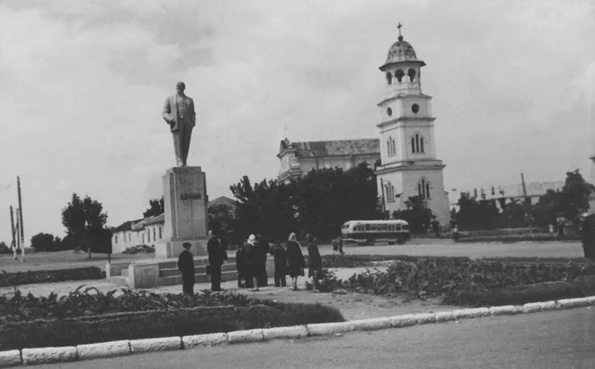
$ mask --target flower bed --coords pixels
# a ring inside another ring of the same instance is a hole
[[[163,295],[125,290],[118,296],[114,291],[104,294],[93,288],[89,288],[83,291],[79,290],[61,298],[51,295],[47,298],[17,293],[10,298],[0,296],[0,350],[18,349],[26,347],[39,347],[73,345],[117,340],[190,335],[260,328],[345,321],[340,312],[334,308],[317,304],[281,303],[266,300],[262,301],[248,298],[243,295],[227,294],[189,296],[170,294]]]
[[[24,284],[47,283],[76,280],[102,279],[105,278],[102,271],[97,267],[86,267],[82,268],[78,268],[54,270],[44,270],[9,273],[3,270],[0,274],[0,287],[24,285]]]

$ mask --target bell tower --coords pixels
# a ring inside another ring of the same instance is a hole
[[[385,78],[385,94],[383,100],[377,105],[380,109],[380,122],[377,126],[380,132],[381,164],[376,171],[379,188],[384,207],[391,214],[397,210],[405,210],[409,197],[419,196],[438,219],[441,225],[448,225],[450,221],[450,212],[447,194],[444,189],[443,176],[444,163],[436,158],[434,127],[434,122],[436,118],[432,116],[431,101],[432,97],[421,92],[421,68],[427,64],[418,58],[411,44],[403,39],[400,22],[398,26],[399,32],[398,41],[390,47],[385,63],[379,67]]]

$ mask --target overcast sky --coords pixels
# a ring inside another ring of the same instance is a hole
[[[398,35],[396,24],[403,23],[403,36],[427,64],[422,73],[423,92],[433,96],[437,153],[445,164],[445,189],[467,189],[483,185],[517,183],[522,171],[527,181],[563,180],[565,171],[579,168],[587,172],[595,115],[595,6],[591,0],[527,1],[421,1],[371,0],[278,1],[169,1],[0,0],[0,241],[10,239],[9,205],[16,206],[16,176],[22,177],[26,239],[41,231],[63,236],[60,212],[75,192],[103,202],[111,226],[142,216],[150,198],[161,197],[161,175],[175,164],[172,137],[160,114],[166,96],[175,92],[175,82],[186,81],[188,95],[194,98],[198,115],[188,165],[200,165],[207,174],[209,197],[231,196],[228,186],[247,174],[253,180],[276,177],[280,166],[276,155],[285,131],[292,142],[377,137],[378,103],[382,98],[386,79],[378,69]]]

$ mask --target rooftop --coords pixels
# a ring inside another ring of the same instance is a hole
[[[363,139],[345,140],[323,141],[295,142],[291,142],[285,138],[281,143],[280,153],[288,149],[295,149],[296,153],[296,157],[300,157],[304,158],[311,157],[345,156],[354,155],[380,155],[380,143],[379,139]]]

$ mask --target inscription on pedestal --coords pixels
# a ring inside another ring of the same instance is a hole
[[[187,194],[182,194],[180,197],[181,200],[189,200],[198,199],[198,200],[202,199],[202,194],[198,193],[185,193]]]

